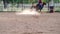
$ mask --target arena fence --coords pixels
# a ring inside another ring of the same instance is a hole
[[[20,11],[24,9],[29,8],[30,9],[32,5],[32,3],[36,3],[35,4],[39,1],[35,0],[11,0],[7,1],[10,3],[8,3],[6,8],[4,8],[4,5],[3,0],[0,0],[0,11]],[[57,4],[55,1],[54,6],[54,11],[60,11],[60,2],[57,1]],[[48,2],[47,2],[42,11],[49,11],[48,8]],[[46,2],[46,1],[45,0],[45,2]]]

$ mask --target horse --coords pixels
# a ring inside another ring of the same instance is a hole
[[[40,13],[43,8],[45,4],[46,6],[46,3],[44,1],[43,3],[39,3],[35,5],[31,5],[33,6],[30,8],[35,8],[36,10],[36,11],[40,10]]]

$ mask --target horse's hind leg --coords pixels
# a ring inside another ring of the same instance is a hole
[[[40,13],[42,13],[41,9],[40,8]]]
[[[40,11],[41,13],[41,10]]]

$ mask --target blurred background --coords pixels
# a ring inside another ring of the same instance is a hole
[[[30,8],[32,6],[32,3],[37,4],[38,3],[38,0],[0,0],[0,11],[21,11],[22,9]],[[54,11],[60,11],[60,0],[53,0],[53,4],[54,4]],[[52,0],[41,0],[47,4],[44,7],[42,11],[49,11],[49,2],[52,1]],[[4,2],[5,1],[5,2]],[[5,4],[4,4],[5,3]]]

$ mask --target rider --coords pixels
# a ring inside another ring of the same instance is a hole
[[[43,0],[38,0],[37,8],[41,11],[43,8],[45,4],[46,6],[46,3],[44,2],[41,1]]]

